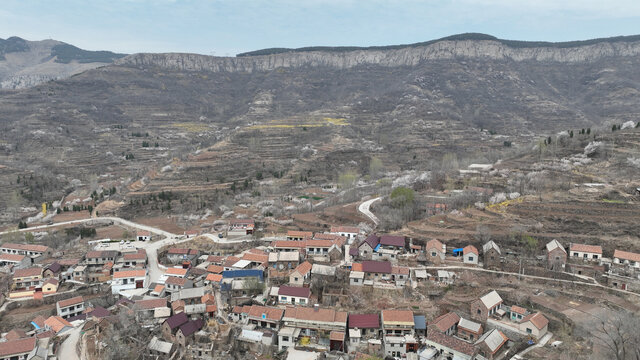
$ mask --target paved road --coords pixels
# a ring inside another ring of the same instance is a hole
[[[380,224],[379,223],[379,219],[370,211],[370,207],[373,203],[382,199],[382,197],[379,197],[365,201],[359,205],[358,210],[358,211],[362,213],[370,219],[376,225]]]
[[[70,360],[80,360],[77,354],[76,350],[76,346],[79,339],[82,328],[80,327],[76,327],[70,331],[68,336],[62,343],[59,350],[58,357],[59,359]]]

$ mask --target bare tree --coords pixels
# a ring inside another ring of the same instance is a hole
[[[621,360],[640,360],[640,331],[640,319],[637,314],[634,314],[627,311],[621,311],[611,315],[604,319],[597,319],[593,325],[592,330],[592,334],[594,338],[594,350],[602,354],[605,358]]]

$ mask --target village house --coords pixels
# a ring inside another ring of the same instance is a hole
[[[359,256],[364,259],[371,259],[373,255],[374,251],[379,245],[380,241],[380,237],[374,234],[371,234],[358,246]]]
[[[309,239],[313,237],[313,232],[305,231],[295,231],[292,230],[288,231],[286,236],[286,240],[293,241],[301,241],[307,239]]]
[[[397,266],[393,265],[392,267],[392,271],[391,280],[394,281],[397,287],[402,287],[406,285],[410,279],[410,269],[409,267],[401,266]]]
[[[75,267],[74,266],[72,273],[72,278],[74,281],[81,282],[86,282],[87,280],[87,267],[84,265],[79,265]]]
[[[361,270],[364,274],[364,279],[371,281],[371,285],[374,282],[391,281],[392,277],[391,276],[393,267],[391,263],[387,261],[378,261],[371,260],[367,261],[363,261],[361,265]]]
[[[317,264],[313,264],[311,271],[311,277],[312,281],[316,281],[316,279],[325,280],[323,281],[331,282],[335,280],[336,272],[336,267],[327,265]]]
[[[29,267],[31,268],[15,269],[13,276],[13,280],[14,288],[19,289],[26,289],[38,287],[42,284],[42,273],[43,269],[39,267]]]
[[[508,308],[507,315],[508,315],[510,320],[514,322],[521,322],[524,317],[529,313],[526,309],[516,305],[512,305],[512,306]]]
[[[371,339],[375,339],[379,338],[381,329],[379,314],[375,313],[371,314],[349,314],[348,319],[348,323],[350,343],[357,346],[364,340]]]
[[[602,257],[602,250],[601,246],[594,245],[578,244],[570,243],[570,255],[571,259],[589,261],[599,261]]]
[[[181,312],[172,316],[171,316],[164,321],[162,325],[162,335],[164,340],[174,343],[176,342],[176,334],[180,326],[188,322],[189,320],[187,316],[184,312]]]
[[[204,320],[201,318],[199,318],[194,320],[190,320],[183,324],[179,326],[175,336],[177,342],[179,346],[183,348],[187,346],[191,341],[194,337],[195,333],[203,328],[204,324]]]
[[[119,251],[109,250],[103,251],[90,251],[86,253],[85,259],[85,263],[88,267],[93,268],[100,268],[104,265],[108,263],[115,263],[119,255]]]
[[[483,326],[480,324],[460,317],[457,327],[457,331],[456,336],[465,340],[473,342],[478,340],[482,336],[483,332]]]
[[[613,255],[613,262],[614,266],[619,265],[625,266],[630,269],[636,270],[640,269],[640,254],[636,253],[629,252],[616,249]]]
[[[346,332],[347,317],[347,313],[326,308],[321,308],[317,305],[313,307],[287,307],[282,320],[283,326],[278,333],[279,350],[285,347],[293,346],[299,336],[309,337],[309,341],[328,350],[331,346],[341,346],[336,342],[331,345],[330,332]]]
[[[139,321],[142,319],[148,319],[153,318],[156,309],[168,309],[167,299],[162,298],[160,299],[150,299],[136,300],[133,307],[136,315],[136,319]]]
[[[493,269],[499,269],[501,266],[501,251],[498,245],[492,240],[491,240],[483,245],[483,264],[484,268]]]
[[[284,286],[284,285],[279,287],[278,294],[278,304],[295,305],[299,305],[306,306],[310,304],[311,292],[309,288],[304,287],[300,287]]]
[[[165,281],[165,292],[170,293],[177,292],[184,289],[192,288],[193,284],[193,281],[183,277],[175,276],[169,276]]]
[[[425,341],[426,345],[437,350],[441,354],[442,358],[452,358],[458,360],[472,360],[476,353],[476,351],[473,345],[465,341],[452,336],[450,336],[438,331],[429,331]]]
[[[150,358],[165,359],[171,358],[175,352],[176,348],[173,343],[163,341],[154,336],[147,347],[146,355]]]
[[[170,297],[171,302],[182,301],[186,305],[202,304],[202,299],[205,295],[208,290],[203,287],[198,287],[196,288],[192,288],[184,289],[180,291],[171,293],[171,299]]]
[[[198,256],[199,252],[195,249],[179,248],[170,248],[167,252],[167,259],[173,264],[180,264],[184,261],[188,261],[193,262]]]
[[[555,239],[546,244],[546,253],[547,269],[554,271],[563,271],[567,260],[567,252],[558,240]]]
[[[79,315],[84,312],[85,308],[84,300],[82,296],[75,297],[59,301],[56,304],[57,315],[65,319]]]
[[[382,329],[384,344],[384,352],[387,356],[400,357],[404,357],[409,352],[416,352],[418,348],[418,343],[415,338],[415,325],[413,313],[408,310],[383,310],[381,313]]]
[[[61,335],[64,333],[73,329],[73,325],[68,321],[59,316],[51,316],[45,320],[44,325],[51,330],[55,331],[56,335]]]
[[[306,242],[302,241],[282,240],[278,240],[273,242],[271,246],[272,246],[275,252],[288,252],[293,251],[304,252],[306,248]]]
[[[47,278],[43,283],[42,287],[42,291],[43,295],[51,294],[57,292],[60,283],[58,279],[54,278]]]
[[[305,261],[294,269],[289,276],[289,285],[294,286],[303,286],[305,282],[307,282],[310,278],[312,266],[311,262]]]
[[[508,340],[508,338],[505,334],[495,328],[482,335],[475,344],[478,350],[478,354],[486,359],[491,360],[499,358],[498,354],[504,346]]]
[[[456,334],[457,325],[460,320],[460,316],[453,312],[449,312],[440,316],[433,320],[433,321],[429,326],[429,331],[433,330],[435,331],[439,331],[447,335],[452,335]]]
[[[252,219],[231,219],[227,233],[227,237],[233,237],[251,235],[253,234],[255,226],[255,221]]]
[[[20,269],[25,268],[31,265],[31,258],[25,255],[13,254],[2,253],[0,256],[0,267],[8,266],[15,270],[16,269]]]
[[[269,254],[261,250],[255,249],[251,249],[243,254],[241,259],[244,260],[249,261],[248,267],[243,268],[260,268],[265,269],[269,264]],[[296,265],[297,267],[297,262]]]
[[[463,263],[477,265],[478,263],[479,253],[476,247],[472,245],[467,245],[467,246],[463,248]]]
[[[409,310],[383,310],[381,313],[383,335],[395,335],[399,336],[406,335],[414,335],[414,321],[413,312]]]
[[[545,335],[548,329],[548,324],[549,322],[547,318],[539,312],[537,312],[527,316],[523,318],[519,326],[521,331],[538,339]]]
[[[118,259],[117,263],[122,265],[125,267],[145,267],[147,263],[147,258],[146,251],[142,249],[138,249],[136,252],[123,254],[123,256]]]
[[[166,271],[165,270],[165,275],[168,277],[175,277],[184,278],[186,277],[189,270],[181,267],[168,267]]]
[[[252,305],[249,309],[247,314],[248,322],[249,323],[261,328],[270,329],[277,331],[280,327],[280,323],[284,314],[284,310],[280,308],[262,306],[256,305]]]
[[[268,254],[269,267],[279,270],[291,269],[295,268],[299,265],[300,257],[300,253],[297,251],[291,251],[289,252],[272,252]]]
[[[118,294],[122,291],[136,289],[141,289],[147,287],[147,269],[137,269],[135,270],[124,270],[113,273],[113,279],[111,285],[112,290],[112,294]]]
[[[340,260],[342,257],[342,252],[341,248],[337,242],[330,240],[324,240],[310,239],[305,241],[305,248],[307,257],[311,257],[316,259],[320,261],[325,261]]]
[[[405,238],[402,236],[382,235],[379,241],[379,245],[374,248],[372,255],[372,259],[377,260],[388,260],[393,262],[397,262],[398,256],[405,253]]]
[[[355,240],[358,235],[360,231],[358,227],[352,226],[332,226],[331,229],[330,233],[332,234],[336,234],[342,236],[347,239],[348,243],[350,244]]]
[[[152,236],[151,232],[147,231],[139,230],[136,233],[136,240],[139,241],[148,241],[152,240]]]
[[[483,296],[479,299],[472,302],[470,308],[471,318],[478,321],[482,322],[486,321],[488,317],[500,311],[505,312],[501,309],[503,301],[499,294],[495,290]]]
[[[58,263],[54,262],[44,267],[43,278],[59,278],[61,274],[62,270],[62,266]]]
[[[427,260],[431,263],[438,265],[444,262],[446,254],[446,245],[436,239],[431,239],[433,240],[428,241],[426,245],[425,251],[427,255]]]
[[[37,342],[36,337],[29,337],[25,338],[0,342],[0,360],[26,360],[29,354],[36,348]]]
[[[0,253],[12,254],[23,255],[27,256],[32,259],[32,262],[38,262],[43,259],[51,256],[52,250],[47,246],[41,245],[27,244],[5,243],[0,246]]]

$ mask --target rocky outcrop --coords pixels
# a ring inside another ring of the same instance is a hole
[[[321,51],[293,52],[260,56],[228,57],[215,57],[195,54],[175,53],[150,54],[146,53],[133,54],[115,62],[116,64],[138,66],[156,66],[164,68],[186,71],[239,72],[270,71],[279,68],[328,67],[336,69],[346,69],[362,65],[377,65],[390,67],[403,66],[414,66],[425,61],[472,58],[483,58],[491,60],[499,60],[574,63],[594,62],[607,57],[623,57],[640,55],[640,42],[603,42],[582,46],[560,48],[556,47],[538,47],[518,48],[509,46],[497,41],[463,40],[465,41],[441,41],[427,46],[385,50],[360,50],[345,52],[325,52]]]

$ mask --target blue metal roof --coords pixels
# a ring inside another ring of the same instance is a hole
[[[455,248],[457,249],[453,249],[453,252],[454,254],[459,252],[463,252],[463,248]]]
[[[248,270],[225,270],[222,274],[223,278],[233,278],[254,277],[258,277],[262,282],[264,274],[262,270],[254,269],[250,269]]]
[[[425,316],[421,315],[414,315],[414,326],[416,330],[426,330],[426,321]]]
[[[376,246],[373,251],[376,252],[378,251],[381,246],[381,244],[380,244],[376,245]]]

